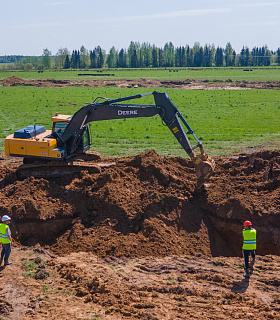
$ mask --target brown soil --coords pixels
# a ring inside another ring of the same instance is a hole
[[[98,87],[111,86],[123,88],[133,88],[142,87],[146,88],[159,87],[181,89],[206,89],[210,90],[223,89],[231,90],[250,89],[280,89],[280,81],[275,81],[264,82],[258,81],[255,82],[251,81],[234,81],[228,80],[222,81],[218,80],[214,80],[210,82],[207,80],[196,80],[192,79],[178,80],[155,80],[146,78],[142,78],[131,80],[88,80],[74,81],[64,80],[46,79],[26,80],[13,76],[0,81],[0,86],[20,86],[53,87],[85,86],[90,87]]]
[[[0,161],[0,213],[12,216],[11,230],[16,243],[11,255],[13,264],[0,271],[0,289],[0,310],[5,319],[199,319],[255,319],[279,319],[279,305],[280,235],[279,230],[280,155],[280,151],[264,151],[230,157],[217,157],[215,174],[200,191],[195,191],[196,179],[192,163],[188,159],[162,157],[152,150],[136,156],[114,159],[116,166],[102,167],[101,172],[92,174],[85,171],[72,177],[51,179],[36,179],[32,177],[19,182],[14,175],[19,160],[2,157]],[[253,222],[258,234],[257,260],[254,271],[248,283],[243,278],[241,249],[242,245],[242,223],[248,219]],[[36,268],[28,273],[26,260],[34,262],[37,257]],[[103,163],[112,161],[112,159],[102,159]]]

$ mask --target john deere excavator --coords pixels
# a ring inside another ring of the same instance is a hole
[[[101,160],[101,157],[96,152],[89,152],[90,146],[90,138],[88,124],[94,121],[116,119],[159,116],[175,137],[192,160],[196,171],[198,187],[202,186],[205,181],[212,175],[215,166],[214,162],[204,151],[201,143],[197,138],[192,130],[177,108],[171,101],[166,93],[155,91],[151,93],[141,94],[115,99],[98,98],[93,102],[84,106],[76,112],[73,116],[56,114],[52,118],[53,123],[51,130],[46,130],[45,125],[35,124],[16,131],[5,139],[5,152],[7,156],[23,157],[23,164],[18,168],[17,172],[18,178],[25,178],[29,176],[42,177],[57,177],[74,173],[86,169],[92,172],[99,172],[101,167],[111,165],[107,163],[87,161],[85,160]],[[129,104],[123,102],[153,94],[155,105]],[[186,134],[192,134],[198,144],[192,147]],[[196,155],[193,150],[199,148],[200,153]],[[187,128],[187,132],[184,130],[183,125]],[[79,159],[84,162],[78,162]]]

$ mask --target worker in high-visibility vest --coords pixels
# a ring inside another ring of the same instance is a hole
[[[12,264],[13,263],[9,262],[8,261],[11,251],[11,247],[12,241],[11,232],[8,224],[10,223],[11,219],[9,216],[5,215],[2,218],[2,222],[0,225],[0,241],[2,244],[1,258],[0,263],[0,267],[2,264],[4,258],[4,266]]]
[[[250,275],[249,267],[253,267],[255,260],[256,240],[256,230],[252,227],[252,223],[249,220],[245,221],[243,227],[244,227],[243,232],[243,245],[242,249],[243,249],[244,264],[245,274],[244,272],[244,277],[249,277]],[[250,265],[249,264],[249,260],[251,254],[252,259]]]

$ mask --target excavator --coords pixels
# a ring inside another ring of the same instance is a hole
[[[100,171],[102,167],[113,165],[113,163],[94,162],[93,160],[101,160],[100,155],[96,152],[89,151],[90,145],[89,123],[96,121],[115,119],[160,116],[164,125],[166,125],[189,156],[194,165],[197,178],[197,185],[199,189],[210,177],[213,173],[215,168],[214,160],[209,157],[204,151],[202,144],[177,108],[168,97],[167,93],[155,91],[154,92],[113,99],[98,97],[93,102],[86,105],[79,109],[73,116],[69,115],[63,115],[56,113],[52,118],[53,123],[50,130],[46,130],[45,125],[39,124],[31,125],[16,131],[5,138],[5,154],[8,156],[19,157],[23,157],[23,164],[17,170],[17,177],[23,179],[30,176],[48,178],[65,176],[85,169],[92,173]],[[143,97],[149,95],[153,95],[155,105],[134,104],[124,102]],[[197,144],[192,147],[186,134],[192,134]],[[198,148],[201,153],[195,154],[194,149]],[[187,128],[187,132],[183,129]]]

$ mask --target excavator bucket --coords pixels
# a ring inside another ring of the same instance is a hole
[[[197,188],[199,189],[203,186],[205,182],[207,182],[210,177],[213,173],[215,168],[215,164],[214,160],[210,158],[207,154],[203,153],[199,155],[196,155],[194,159],[193,159],[195,167],[197,178]]]

